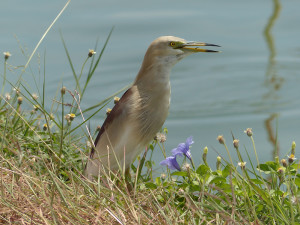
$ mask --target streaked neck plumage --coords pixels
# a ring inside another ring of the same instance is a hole
[[[170,75],[172,67],[176,64],[169,61],[173,61],[171,57],[163,56],[165,57],[156,56],[152,57],[146,54],[140,70],[135,80],[133,85],[143,86],[143,87],[147,89],[150,88],[159,88],[166,89],[164,88],[170,86]]]
[[[170,75],[172,67],[181,59],[175,55],[173,56],[167,56],[155,55],[155,52],[150,53],[147,51],[142,65],[133,85],[137,91],[136,96],[136,100],[135,109],[139,109],[134,112],[136,118],[138,118],[141,138],[145,144],[149,143],[153,139],[155,135],[163,125],[168,115],[170,103],[171,86],[170,85]]]
[[[172,54],[158,48],[152,48],[155,47],[155,40],[150,46],[145,54],[143,62],[140,70],[134,82],[134,85],[142,85],[148,87],[155,83],[158,84],[169,86],[170,81],[169,80],[170,75],[172,67],[178,62],[185,57],[192,53],[184,53],[180,50],[176,53],[172,52]]]

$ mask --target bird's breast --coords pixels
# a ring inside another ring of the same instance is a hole
[[[135,118],[137,122],[137,131],[140,138],[143,143],[147,144],[153,139],[156,134],[160,130],[164,123],[167,117],[169,109],[170,101],[170,87],[168,84],[167,88],[165,85],[163,88],[154,88],[151,90],[140,90],[136,100],[138,107],[133,107],[137,110],[131,115]]]

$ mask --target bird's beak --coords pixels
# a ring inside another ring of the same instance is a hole
[[[213,44],[206,43],[202,42],[193,42],[195,41],[191,42],[183,43],[180,47],[180,48],[185,49],[189,51],[196,52],[221,52],[219,51],[218,51],[206,49],[198,48],[201,46],[208,46],[221,47],[221,46]]]

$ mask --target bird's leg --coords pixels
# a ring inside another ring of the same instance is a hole
[[[131,180],[130,169],[130,167],[128,167],[125,171],[125,180],[127,177],[130,181]]]
[[[146,146],[145,151],[142,158],[139,163],[138,170],[138,175],[137,176],[139,177],[141,175],[142,169],[144,165],[145,160],[147,155],[148,150],[148,146],[147,148]]]
[[[131,192],[133,189],[133,184],[132,186],[130,171],[130,167],[128,167],[125,171],[125,180],[128,191]]]

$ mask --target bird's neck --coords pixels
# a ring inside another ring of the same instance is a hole
[[[162,91],[170,91],[170,76],[171,70],[175,63],[170,63],[168,59],[168,58],[151,57],[151,61],[148,57],[145,56],[145,58],[143,62],[140,70],[135,80],[134,85],[138,85],[146,90],[152,90],[152,92],[161,90]]]
[[[143,64],[135,81],[133,85],[133,89],[136,90],[133,99],[133,110],[132,114],[135,119],[139,121],[138,126],[139,133],[140,137],[144,144],[147,144],[155,135],[163,125],[167,117],[170,103],[170,96],[171,90],[169,76],[170,78],[171,67],[166,67],[160,64],[156,64],[148,65],[147,67]]]

